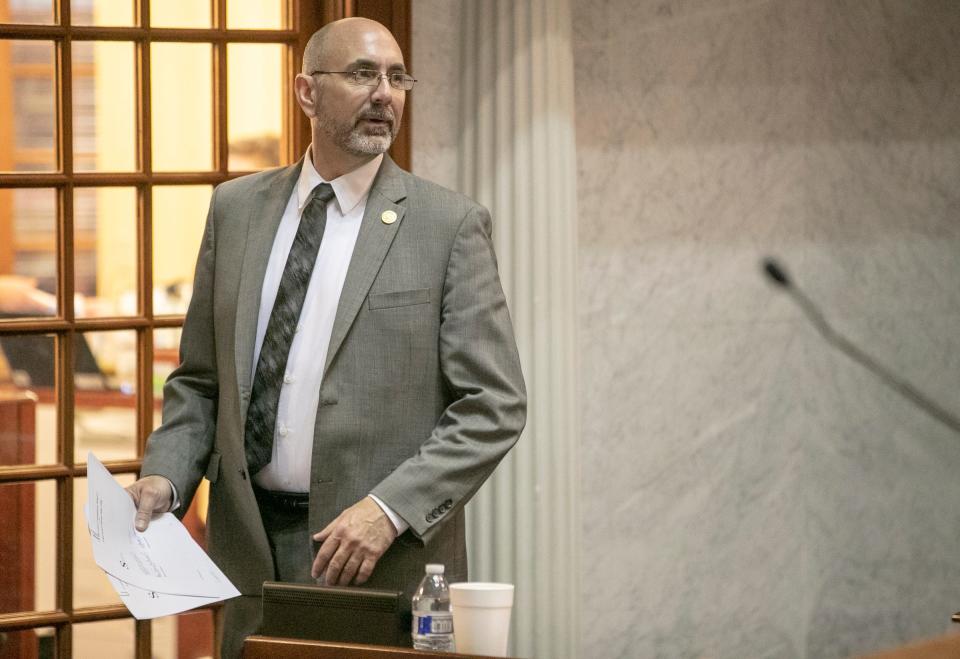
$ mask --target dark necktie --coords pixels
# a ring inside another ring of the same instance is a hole
[[[314,188],[303,212],[294,241],[288,256],[262,344],[254,378],[245,426],[245,453],[250,473],[255,474],[271,462],[278,403],[290,349],[325,228],[327,203],[335,196],[330,184],[324,183]]]

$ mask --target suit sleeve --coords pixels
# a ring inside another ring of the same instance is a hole
[[[487,210],[475,205],[463,218],[451,248],[442,293],[439,345],[439,362],[444,380],[452,394],[451,400],[420,450],[375,487],[372,493],[384,501],[408,523],[413,534],[425,544],[450,513],[464,506],[518,439],[526,421],[526,393],[509,313],[499,278],[491,237],[491,221]]]
[[[163,389],[164,396],[161,426],[152,433],[147,443],[141,476],[157,474],[168,478],[176,488],[181,504],[176,513],[181,516],[186,512],[207,466],[215,436],[218,388],[213,301],[215,257],[215,206],[218,190],[214,190],[196,266],[191,300],[185,318],[180,344],[180,365],[168,378]]]

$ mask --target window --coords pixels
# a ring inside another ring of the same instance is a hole
[[[211,655],[215,608],[155,621],[134,622],[92,560],[83,512],[87,451],[93,451],[124,484],[136,478],[146,438],[158,423],[163,380],[176,364],[179,330],[190,294],[194,265],[212,186],[247,172],[295,162],[309,143],[309,129],[292,100],[291,81],[307,37],[326,19],[349,14],[353,3],[298,0],[0,0],[0,525],[0,635],[6,635],[0,658],[74,655],[184,657]],[[184,521],[202,542],[205,496],[201,492]]]

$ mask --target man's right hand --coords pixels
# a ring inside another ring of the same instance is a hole
[[[135,519],[135,526],[138,531],[145,531],[153,514],[163,513],[169,511],[173,503],[173,490],[170,481],[163,476],[151,475],[140,479],[126,488],[137,507],[137,511]]]

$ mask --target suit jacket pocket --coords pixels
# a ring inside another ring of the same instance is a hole
[[[205,474],[205,477],[209,482],[214,483],[219,479],[221,455],[218,451],[212,451]]]
[[[429,303],[430,301],[430,288],[423,288],[395,292],[370,294],[368,298],[368,305],[371,310],[378,309],[401,307]]]

